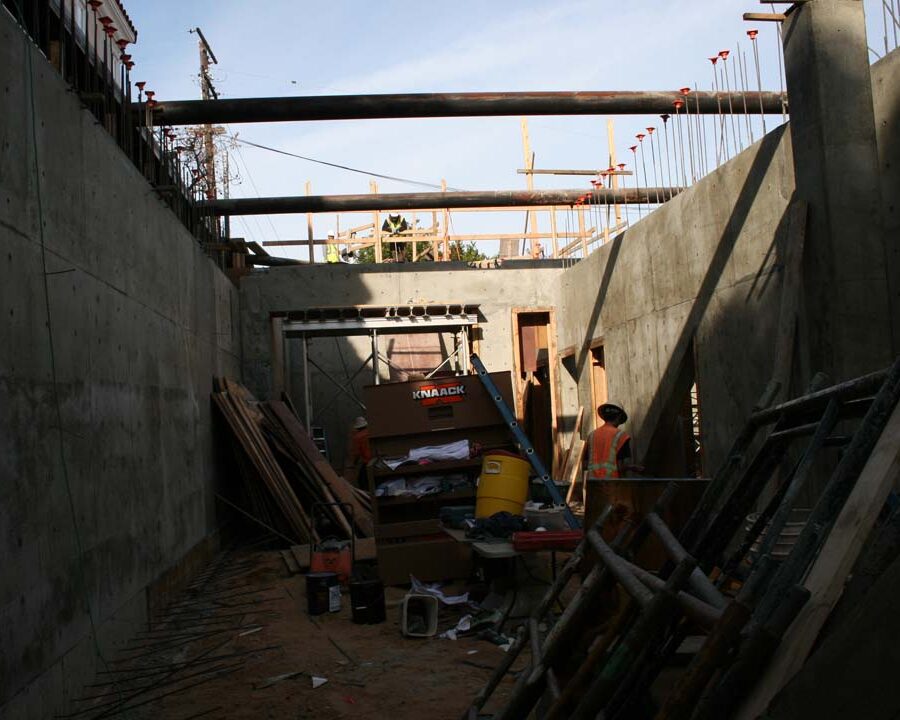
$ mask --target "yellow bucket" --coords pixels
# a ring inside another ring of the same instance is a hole
[[[504,453],[485,455],[477,488],[475,518],[488,517],[498,512],[504,511],[521,516],[528,494],[529,484],[530,464],[520,457]]]

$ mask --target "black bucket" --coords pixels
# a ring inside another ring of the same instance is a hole
[[[352,615],[353,622],[359,624],[377,624],[385,621],[386,617],[384,590],[382,582],[377,579],[364,580],[360,579],[353,579],[350,584],[350,592]]]
[[[330,572],[323,572],[319,573],[310,573],[306,575],[306,586],[308,605],[308,614],[313,615],[319,615],[329,612],[338,612],[341,606],[339,581],[336,573]]]

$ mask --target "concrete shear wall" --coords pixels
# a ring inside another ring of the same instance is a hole
[[[596,414],[591,402],[589,346],[592,340],[603,339],[610,399],[627,407],[636,456],[643,457],[656,423],[670,395],[685,357],[695,342],[707,462],[715,468],[734,427],[760,393],[771,374],[774,331],[780,296],[780,259],[784,238],[785,211],[794,188],[788,134],[782,129],[772,133],[568,271],[560,281],[560,304],[566,309],[559,330],[561,347],[575,346],[580,399],[592,424]]]
[[[41,55],[28,43],[6,13],[0,10],[0,487],[0,718],[51,718],[93,675],[97,659],[86,606],[89,600],[104,654],[129,637],[146,616],[146,588],[216,529],[212,489],[215,471],[209,395],[213,374],[239,374],[236,333],[237,292],[196,243]],[[56,374],[54,393],[41,259],[40,221],[43,221]],[[36,138],[32,131],[28,52],[32,53]],[[83,553],[79,553],[66,485],[66,474]],[[57,421],[55,394],[59,397],[61,423]],[[34,146],[38,151],[39,174],[35,172]],[[66,468],[61,464],[60,429]],[[43,212],[38,211],[38,182]]]

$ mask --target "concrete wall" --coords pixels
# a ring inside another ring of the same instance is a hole
[[[251,390],[260,397],[267,397],[273,387],[269,320],[272,313],[312,307],[336,306],[447,303],[479,304],[482,313],[480,349],[482,359],[490,370],[511,370],[513,366],[511,309],[522,307],[556,307],[556,281],[566,267],[565,263],[552,261],[513,261],[500,268],[485,269],[469,267],[463,263],[427,263],[403,265],[325,265],[274,268],[243,277],[241,287],[241,311],[244,378]],[[332,383],[314,368],[311,380],[313,411],[330,406],[316,421],[326,429],[333,461],[339,466],[343,460],[349,424],[353,417],[362,413],[353,400],[340,393]],[[311,341],[310,355],[328,374],[344,382],[370,353],[370,341],[366,338],[345,339],[319,338]],[[303,408],[299,341],[291,342],[292,392],[297,408]],[[354,392],[362,399],[362,386],[373,383],[371,372],[364,369],[353,383]]]
[[[772,375],[776,324],[780,305],[787,222],[785,212],[795,189],[790,124],[776,130],[561,276],[559,348],[575,347],[577,352],[563,367],[574,367],[578,393],[565,392],[572,377],[563,372],[563,412],[572,415],[580,403],[592,410],[588,349],[592,340],[604,339],[610,399],[622,403],[632,415],[628,425],[638,457],[644,457],[653,443],[666,440],[665,411],[693,343],[702,422],[705,472],[714,472],[723,460],[729,444]],[[898,246],[900,242],[900,141],[896,130],[900,119],[899,52],[894,52],[871,67],[880,178],[884,203],[884,239],[895,308],[900,308]],[[839,348],[862,372],[882,368],[892,351],[889,333],[876,333],[873,319],[843,331],[845,338],[868,333],[867,342]],[[802,318],[799,325],[794,392],[823,365],[808,341],[810,329]],[[814,276],[807,295],[832,293],[826,277]],[[843,258],[858,252],[852,233],[843,237]],[[881,310],[878,327],[900,320],[896,311],[887,319]],[[868,263],[879,266],[883,258],[873,256]],[[855,308],[846,316],[875,310]]]
[[[209,393],[213,374],[238,374],[237,293],[124,156],[40,55],[36,54],[5,13],[0,11],[0,374],[0,718],[51,718],[94,675],[98,647],[106,655],[146,617],[147,588],[216,529],[212,490],[214,470]],[[53,343],[48,332],[41,244],[42,222]],[[33,134],[28,52],[32,52],[36,139]],[[88,604],[99,631],[96,645],[91,637]]]
[[[889,297],[891,308],[895,352],[900,351],[896,344],[900,341],[900,82],[896,81],[900,73],[900,49],[893,51],[872,66],[872,89],[878,157],[878,170],[881,187],[887,274],[889,282]]]
[[[591,399],[588,349],[592,340],[603,339],[610,400],[622,404],[631,415],[627,428],[633,434],[636,456],[644,457],[691,348],[695,346],[707,465],[713,469],[721,461],[723,447],[771,375],[774,328],[780,297],[780,263],[785,236],[785,211],[794,186],[788,134],[783,127],[771,134],[566,272],[560,281],[561,322],[559,328],[559,347],[574,346],[580,401],[586,409],[587,428],[592,427],[595,413]]]

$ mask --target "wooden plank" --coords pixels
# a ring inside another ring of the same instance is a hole
[[[564,456],[562,464],[563,472],[563,477],[567,478],[572,455],[577,441],[582,439],[580,435],[583,422],[584,412],[584,407],[580,406],[578,412],[573,430],[568,447]],[[566,499],[567,503],[571,501],[574,491],[575,483],[570,483]]]
[[[310,560],[311,554],[310,550],[311,546],[307,544],[303,545],[295,545],[291,546],[290,551],[294,557],[297,564],[302,572],[308,571],[310,564]]]
[[[276,401],[269,404],[287,430],[298,447],[305,455],[338,501],[349,504],[353,509],[354,522],[359,530],[366,536],[372,536],[374,531],[374,525],[371,514],[364,508],[353,492],[352,487],[346,480],[338,475],[331,466],[321,455],[297,417],[280,401]]]
[[[559,374],[559,359],[557,353],[557,337],[558,333],[556,315],[556,311],[550,311],[549,318],[547,345],[548,351],[548,362],[551,402],[551,440],[553,457],[551,469],[552,477],[557,478],[562,468],[562,451],[559,438],[559,416],[561,405]]]
[[[787,632],[758,685],[744,703],[736,716],[737,720],[752,720],[761,714],[775,696],[793,677],[805,662],[822,628],[841,595],[846,578],[851,571],[866,540],[900,473],[900,404],[893,412],[804,583],[811,593],[811,597]]]
[[[312,214],[308,212],[306,217],[307,223],[307,235],[308,255],[309,263],[315,263],[315,258],[314,252],[315,248]],[[307,196],[311,195],[311,182],[306,180],[305,191]]]
[[[315,536],[308,519],[300,503],[280,469],[254,420],[244,410],[244,401],[229,392],[217,392],[212,394],[214,401],[221,411],[233,433],[242,447],[262,482],[269,491],[288,522],[293,532],[297,534],[298,538],[307,540]]]
[[[748,12],[743,14],[743,21],[750,21],[775,22],[782,22],[786,19],[786,15],[782,13],[758,13]]]
[[[425,535],[431,535],[441,531],[440,523],[436,517],[432,519],[382,524],[377,525],[375,529],[375,536],[378,540],[411,537]]]
[[[576,484],[581,475],[582,461],[586,442],[578,438],[573,449],[566,472],[565,480],[570,484],[570,491]],[[584,496],[584,490],[582,487],[582,499]],[[567,503],[569,499],[567,495]]]
[[[290,574],[296,574],[300,572],[300,568],[294,556],[290,550],[282,550],[280,553]]]

